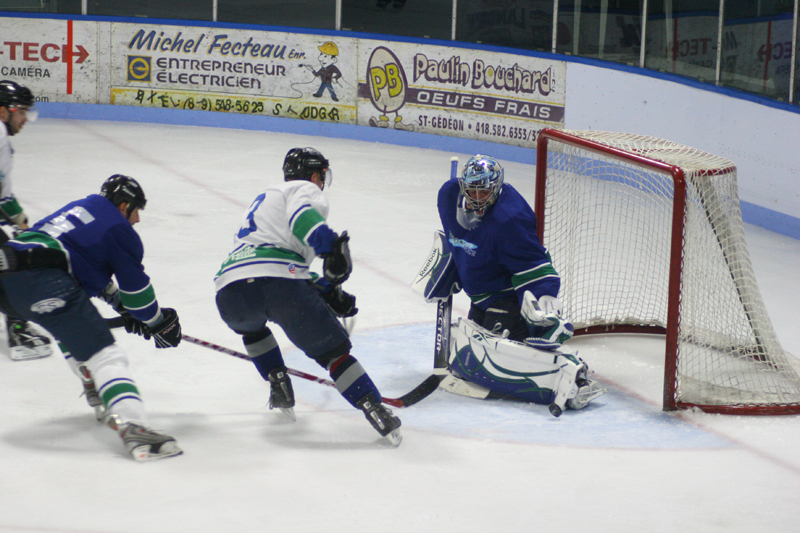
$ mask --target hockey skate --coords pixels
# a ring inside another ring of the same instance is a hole
[[[392,415],[392,411],[384,406],[379,402],[375,401],[372,394],[367,394],[356,403],[356,406],[363,411],[367,419],[380,435],[387,438],[391,443],[395,447],[399,446],[402,440],[402,436],[400,430],[401,423],[400,419]]]
[[[50,338],[45,335],[39,333],[32,328],[30,323],[21,320],[7,317],[8,342],[10,350],[9,356],[12,360],[17,361],[41,358],[52,355],[52,343]]]
[[[117,415],[110,414],[105,417],[105,423],[120,435],[127,450],[136,461],[143,462],[180,455],[184,452],[178,447],[174,438],[159,432],[132,423],[120,424]]]
[[[84,394],[88,403],[94,410],[96,419],[101,422],[106,415],[107,411],[103,402],[99,395],[92,377],[88,369],[83,365],[79,365],[78,368],[84,388]]]
[[[566,401],[566,406],[574,410],[584,409],[590,402],[606,393],[607,389],[597,382],[586,378],[586,371],[578,376],[575,383],[578,389],[576,396]]]
[[[278,408],[282,413],[292,421],[296,420],[293,408],[295,404],[294,394],[291,382],[285,366],[281,366],[269,372],[268,377],[270,384],[270,388],[269,409]]]

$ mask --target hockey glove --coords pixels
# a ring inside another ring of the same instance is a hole
[[[143,322],[133,317],[126,309],[122,311],[119,311],[124,323],[124,327],[127,333],[135,334],[141,336],[146,340],[151,339],[151,332],[149,327]]]
[[[151,336],[150,328],[143,322],[133,317],[126,308],[122,305],[118,287],[112,279],[98,296],[115,309],[120,315],[123,320],[124,327],[127,333],[132,333],[144,337],[145,340],[149,340]]]
[[[331,253],[322,255],[324,259],[323,266],[323,274],[325,279],[334,284],[340,284],[345,282],[349,277],[352,271],[352,262],[349,249],[349,236],[345,230],[341,236],[337,237],[333,245],[333,249]]]
[[[181,341],[182,337],[181,327],[179,322],[177,313],[174,309],[168,308],[161,308],[163,319],[157,326],[150,328],[152,335],[155,339],[156,348],[160,348],[177,347]]]
[[[334,313],[338,316],[343,318],[355,316],[359,310],[355,307],[356,302],[356,297],[342,290],[341,285],[336,285],[329,291],[321,294],[322,297]]]
[[[543,296],[540,301],[529,291],[525,291],[521,311],[522,316],[528,326],[530,336],[524,339],[525,344],[538,349],[551,350],[557,349],[573,336],[574,329],[572,324],[560,317],[561,305],[559,300],[551,296]]]

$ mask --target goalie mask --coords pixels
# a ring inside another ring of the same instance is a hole
[[[502,166],[493,158],[477,154],[466,163],[459,179],[460,190],[464,199],[466,210],[473,212],[478,216],[482,216],[487,208],[495,203],[500,194],[504,179],[504,172]]]
[[[126,217],[130,217],[134,209],[138,208],[144,211],[147,201],[142,188],[136,180],[130,177],[119,174],[115,174],[107,179],[101,187],[100,195],[108,198],[116,207],[123,203],[128,203]]]
[[[320,152],[313,148],[309,147],[303,148],[293,148],[286,155],[283,166],[284,177],[285,181],[300,180],[311,181],[314,173],[319,172],[323,187],[332,183],[332,175],[329,162]]]

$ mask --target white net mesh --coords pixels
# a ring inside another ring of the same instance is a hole
[[[612,149],[600,152],[553,138],[548,141],[544,220],[544,241],[562,278],[564,312],[577,328],[632,325],[667,326],[668,296],[675,187],[672,174],[638,161],[625,161],[615,154],[615,149],[679,167],[684,171],[686,184],[682,259],[677,352],[666,356],[676,358],[675,402],[703,406],[728,406],[745,410],[800,405],[800,375],[793,369],[776,336],[759,293],[745,241],[737,190],[736,167],[731,161],[682,145],[647,136],[589,131],[563,131],[576,138],[590,140]]]

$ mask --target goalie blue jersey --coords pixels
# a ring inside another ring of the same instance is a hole
[[[461,286],[478,308],[485,310],[497,299],[516,293],[521,304],[525,290],[529,290],[538,298],[545,295],[557,297],[560,287],[560,277],[553,267],[549,255],[537,237],[537,220],[533,211],[521,194],[508,184],[503,184],[501,192],[495,204],[488,209],[481,222],[472,229],[466,229],[456,220],[460,194],[458,179],[450,179],[442,186],[438,195],[438,208],[446,239],[451,249]]]
[[[141,239],[130,223],[108,199],[99,195],[91,195],[83,199],[72,202],[36,223],[31,229],[24,232],[8,243],[19,249],[41,246],[63,250],[67,253],[71,273],[89,296],[98,296],[111,280],[112,275],[116,277],[122,303],[134,317],[145,322],[150,322],[160,316],[160,310],[149,277],[145,274],[142,262],[144,251]]]

